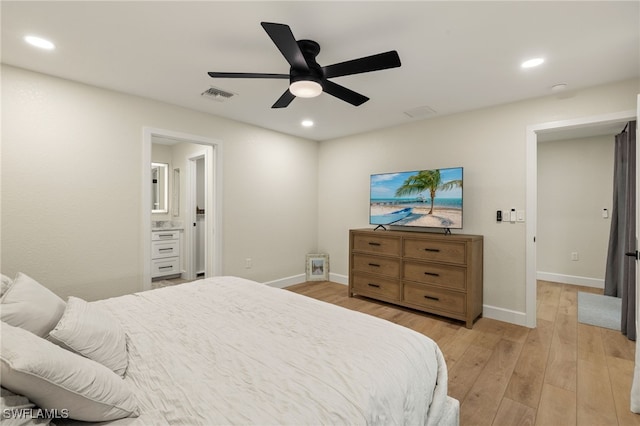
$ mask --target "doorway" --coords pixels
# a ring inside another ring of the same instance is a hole
[[[151,205],[151,187],[148,183],[151,178],[151,154],[152,140],[159,138],[165,140],[167,144],[181,144],[187,146],[193,143],[197,148],[194,152],[193,148],[184,157],[190,159],[181,165],[172,165],[173,172],[183,169],[179,187],[175,187],[179,192],[173,194],[172,200],[180,200],[179,209],[177,204],[170,207],[170,211],[178,213],[184,227],[184,243],[185,259],[183,277],[189,279],[195,279],[197,275],[195,264],[195,235],[192,230],[192,218],[196,217],[196,190],[192,185],[186,186],[189,180],[191,159],[203,158],[203,190],[207,195],[203,200],[202,210],[206,213],[203,217],[203,259],[202,276],[207,277],[222,274],[222,142],[215,139],[162,129],[144,127],[143,132],[142,177],[142,206]],[[143,290],[151,290],[151,247],[150,243],[151,227],[151,213],[143,208],[141,214],[142,223],[140,237],[142,250]],[[194,160],[194,172],[197,164]],[[193,261],[194,267],[190,266]]]
[[[527,159],[526,172],[526,216],[528,220],[526,224],[526,288],[525,292],[526,308],[525,327],[536,328],[537,283],[536,240],[537,222],[537,199],[538,195],[537,184],[537,170],[538,166],[537,155],[539,136],[554,134],[559,137],[562,133],[567,138],[577,135],[585,136],[597,134],[607,128],[611,128],[611,134],[614,134],[614,129],[635,118],[635,110],[578,119],[544,123],[527,127],[526,152]]]
[[[191,280],[207,277],[205,260],[207,256],[207,214],[212,214],[206,210],[208,194],[207,189],[208,174],[206,164],[210,157],[209,152],[205,150],[191,155],[187,158],[188,169],[186,185],[187,189],[186,210],[187,223],[185,224],[186,250],[188,254],[188,262],[186,262],[186,279]]]

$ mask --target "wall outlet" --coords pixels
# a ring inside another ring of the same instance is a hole
[[[578,252],[571,252],[571,260],[574,261],[578,261],[579,259]]]
[[[251,269],[252,267],[252,259],[250,258],[246,258],[245,261],[245,268],[247,269]]]

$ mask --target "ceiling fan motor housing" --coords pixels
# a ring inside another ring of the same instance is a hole
[[[290,69],[290,83],[293,83],[297,81],[313,81],[322,84],[322,80],[324,79],[324,73],[321,66],[316,62],[316,57],[320,51],[320,45],[316,42],[312,40],[298,40],[297,42],[308,66],[308,69],[302,69],[292,66]]]

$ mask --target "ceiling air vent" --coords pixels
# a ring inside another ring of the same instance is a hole
[[[405,111],[404,110],[404,114],[412,118],[418,118],[416,119],[424,118],[437,114],[437,112],[433,109],[428,106],[422,106],[420,107],[415,108]]]
[[[210,99],[220,102],[225,101],[236,95],[236,94],[222,90],[213,86],[201,93],[201,96]]]

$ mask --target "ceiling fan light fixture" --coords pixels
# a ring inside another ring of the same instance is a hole
[[[322,92],[322,86],[318,82],[311,80],[299,80],[291,83],[289,89],[291,93],[297,97],[308,98],[319,96]]]

